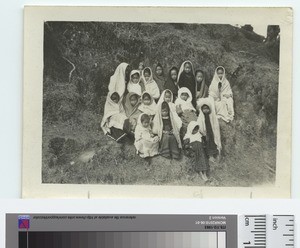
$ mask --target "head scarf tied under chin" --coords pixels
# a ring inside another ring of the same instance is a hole
[[[185,135],[183,139],[185,139],[183,140],[187,139],[191,140],[189,142],[191,143],[195,141],[203,142],[202,141],[202,135],[200,133],[200,127],[198,123],[199,122],[193,121],[191,121],[188,125],[186,134]],[[193,131],[198,125],[199,129],[197,133],[195,134],[193,134]]]

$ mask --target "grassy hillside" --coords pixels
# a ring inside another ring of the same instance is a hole
[[[197,68],[204,69],[207,73],[207,83],[211,81],[216,66],[223,65],[227,71],[227,77],[231,84],[234,96],[236,116],[234,121],[229,124],[221,123],[221,131],[223,148],[221,164],[217,167],[212,165],[211,181],[207,184],[219,186],[247,186],[274,182],[275,178],[278,77],[278,62],[273,49],[264,45],[262,37],[250,31],[227,25],[148,24],[116,23],[75,23],[49,22],[45,24],[44,57],[44,66],[43,139],[43,183],[95,183],[138,184],[203,185],[203,181],[191,169],[185,156],[181,161],[171,161],[158,157],[146,161],[138,157],[132,144],[128,141],[122,144],[117,144],[102,134],[100,126],[109,79],[120,62],[128,62],[134,69],[140,61],[144,61],[148,67],[160,61],[166,69],[174,65],[179,66],[185,60],[190,59]]]

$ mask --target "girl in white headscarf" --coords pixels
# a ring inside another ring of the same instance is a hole
[[[213,79],[209,88],[209,96],[213,97],[214,98],[217,117],[222,119],[226,122],[231,122],[234,118],[234,109],[233,96],[230,84],[228,80],[226,79],[225,68],[221,66],[218,66],[215,71],[215,73]]]
[[[123,130],[124,124],[126,119],[127,119],[122,103],[123,98],[126,87],[126,69],[128,65],[127,63],[121,63],[116,69],[113,75],[111,76],[109,85],[108,86],[109,91],[107,95],[106,102],[104,108],[104,112],[103,117],[101,123],[101,127],[105,135],[107,135],[116,141],[120,141],[126,134]]]
[[[164,101],[168,103],[170,107],[170,110],[174,112],[175,114],[176,112],[176,107],[174,101],[173,103],[174,99],[173,94],[171,90],[167,89],[163,91],[157,103],[157,106],[161,105]]]
[[[153,76],[152,71],[150,67],[145,67],[147,68],[143,69],[142,76],[142,81],[145,87],[145,91],[147,91],[156,101],[160,96],[160,91],[157,84],[153,78]]]
[[[221,144],[221,140],[219,122],[216,115],[215,110],[214,102],[213,98],[209,97],[207,98],[200,98],[197,102],[197,107],[199,111],[199,114],[197,122],[198,122],[200,128],[200,132],[205,138],[205,142],[206,152],[209,157],[211,161],[215,162],[215,158],[219,158],[220,153],[222,148]]]
[[[143,90],[144,91],[143,87],[144,88],[141,83],[140,76],[140,72],[137,70],[132,70],[130,73],[130,80],[127,86],[127,90],[130,94],[132,92],[138,94],[140,97],[142,94]]]
[[[184,143],[184,147],[186,152],[186,155],[190,158],[189,160],[192,165],[192,167],[196,172],[200,174],[200,175],[204,181],[207,181],[208,179],[207,175],[209,171],[209,166],[208,157],[205,152],[204,147],[202,143],[202,136],[200,132],[200,127],[197,121],[191,121],[188,126],[187,131],[183,139]]]
[[[137,152],[142,158],[151,157],[152,157],[158,154],[159,140],[158,136],[153,134],[151,127],[151,120],[149,115],[142,113],[139,117],[137,123],[137,125],[135,131],[135,142],[134,144],[136,148]]]
[[[192,95],[189,89],[185,87],[183,87],[179,89],[178,93],[178,97],[175,102],[176,110],[177,113],[180,117],[182,121],[183,125],[182,129],[181,130],[181,134],[182,138],[185,134],[187,129],[188,124],[192,121],[196,121],[197,119],[196,110],[193,105],[192,102]]]
[[[159,150],[160,155],[167,158],[175,159],[179,159],[181,155],[181,150],[182,146],[180,138],[180,130],[182,123],[179,117],[174,113],[170,109],[170,105],[166,102],[162,102],[159,106],[156,114],[153,120],[153,133],[158,135],[160,141]]]
[[[157,106],[153,98],[149,92],[145,91],[142,95],[141,99],[141,103],[138,108],[140,111],[148,115],[152,118],[156,113],[157,109]]]

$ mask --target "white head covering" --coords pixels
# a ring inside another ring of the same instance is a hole
[[[149,67],[145,67],[142,72],[142,73],[141,77],[145,85],[152,82],[153,80],[154,82],[153,77],[152,69]],[[144,74],[145,70],[150,70],[150,76],[148,81],[146,81]]]
[[[118,93],[120,97],[122,97],[125,91],[126,85],[125,75],[126,69],[128,65],[127,63],[122,63],[120,64],[119,64],[114,73],[111,77],[110,80],[108,87],[109,92],[116,92]]]
[[[199,123],[195,121],[191,121],[188,125],[186,134],[185,135],[183,139],[185,139],[183,140],[187,139],[191,140],[189,142],[191,143],[195,141],[203,142],[202,141],[202,135],[200,133],[200,128]],[[199,131],[195,134],[192,133],[194,129],[197,126],[199,126]]]
[[[132,92],[138,94],[140,97],[142,93],[142,91],[141,87],[139,83],[140,83],[141,78],[140,78],[139,79],[138,83],[133,83],[132,80],[132,75],[137,74],[139,75],[139,78],[140,76],[140,74],[139,70],[132,70],[130,74],[130,80],[127,86],[127,88],[128,92]]]
[[[165,95],[168,91],[171,95],[171,103],[173,103],[173,98],[174,100],[173,95],[173,94],[171,90],[167,89],[163,91],[157,103],[157,105],[160,105],[164,100]]]
[[[184,111],[185,110],[191,110],[196,111],[192,104],[192,96],[191,92],[188,88],[184,87],[183,87],[178,90],[178,97],[175,102],[176,107],[177,106],[181,105],[181,109]],[[189,97],[188,98],[185,102],[181,97],[180,97],[182,93],[187,93]]]
[[[219,122],[216,115],[215,111],[214,100],[212,97],[207,97],[209,98],[200,98],[197,102],[197,107],[199,111],[199,115],[197,121],[199,125],[200,129],[200,132],[204,135],[206,135],[206,128],[205,121],[205,117],[201,109],[203,105],[207,105],[210,109],[211,112],[210,112],[209,116],[213,132],[214,136],[214,141],[217,146],[218,151],[220,152],[222,147],[221,144],[221,140],[220,131]]]
[[[181,65],[178,73],[177,81],[178,83],[181,74],[184,70],[184,67],[186,63],[190,63],[192,71],[193,76],[194,74],[194,67],[191,61],[189,60],[184,61]]]
[[[141,105],[137,108],[141,111],[146,114],[151,115],[155,115],[156,113],[157,107],[155,102],[153,98],[149,92],[145,91],[142,95],[141,100]],[[150,97],[150,105],[145,105],[143,102],[143,98],[145,94],[148,94]]]
[[[223,95],[226,94],[231,95],[232,97],[232,92],[231,87],[229,82],[226,78],[226,72],[224,67],[220,66],[218,66],[215,71],[214,76],[211,83],[209,87],[209,96],[213,97],[216,100],[218,98],[222,99]],[[223,69],[224,73],[221,79],[219,77],[217,73],[218,69]],[[219,88],[219,83],[223,84],[222,85],[220,89]]]
[[[180,136],[180,129],[182,126],[182,122],[178,115],[172,111],[169,111],[169,114],[173,130],[173,133],[177,141],[179,149],[180,148],[182,148],[182,146]],[[157,134],[160,140],[161,140],[163,132],[163,123],[161,111],[162,103],[159,106],[158,104],[158,109],[156,115],[154,116],[153,123],[153,133]]]
[[[104,108],[104,114],[101,123],[101,127],[104,133],[106,134],[110,131],[110,127],[108,121],[109,118],[114,115],[120,114],[120,123],[124,122],[124,119],[126,119],[126,117],[122,103],[122,96],[117,104],[111,99],[111,95],[115,92],[109,92],[107,96]]]

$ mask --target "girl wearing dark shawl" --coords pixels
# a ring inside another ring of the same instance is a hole
[[[153,75],[153,78],[157,84],[160,92],[160,95],[165,88],[166,80],[163,69],[162,65],[159,63],[158,63],[155,68]]]
[[[219,156],[221,149],[221,144],[220,129],[218,120],[215,111],[214,101],[213,98],[209,97],[207,98],[202,98],[198,100],[198,104],[199,116],[197,122],[199,123],[200,131],[203,136],[205,136],[205,142],[206,152],[210,159],[210,160],[214,161],[215,158]]]
[[[101,127],[104,133],[116,141],[120,141],[127,134],[123,131],[126,118],[127,120],[122,102],[126,87],[126,70],[129,64],[125,63],[121,63],[116,69],[113,76],[111,76],[109,85],[108,86],[109,91],[106,100],[103,117],[101,123]]]
[[[193,64],[192,65],[191,61],[185,61],[181,66],[179,71],[178,78],[178,84],[180,88],[183,87],[185,87],[189,89],[192,95],[192,103],[195,108],[196,104],[196,84],[195,80]]]
[[[179,87],[178,84],[178,72],[179,72],[177,67],[172,67],[169,71],[168,77],[165,85],[165,89],[166,89],[170,90],[173,94],[174,98],[174,100],[177,98],[178,94]]]
[[[126,126],[127,133],[128,132],[133,134],[137,123],[138,118],[142,112],[137,108],[140,106],[141,102],[140,96],[137,93],[133,92],[129,92],[126,96],[124,106],[125,113],[128,119],[125,122],[124,126]]]
[[[193,170],[198,173],[199,173],[203,180],[206,181],[208,180],[207,175],[209,171],[209,167],[208,156],[206,155],[202,141],[202,136],[200,132],[200,128],[199,124],[195,121],[191,121],[188,126],[186,134],[184,137],[184,142],[185,154],[190,158],[189,161],[191,162]]]
[[[180,130],[182,123],[180,119],[176,114],[171,111],[168,103],[164,102],[159,105],[158,111],[153,120],[153,133],[158,135],[160,141],[159,150],[160,155],[167,158],[179,159],[181,151],[182,146],[180,138]]]
[[[208,86],[206,84],[206,79],[204,71],[200,70],[196,70],[195,72],[196,88],[196,99],[208,97]]]

